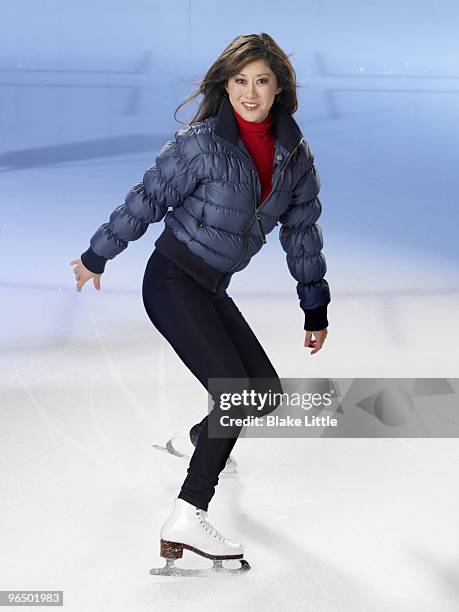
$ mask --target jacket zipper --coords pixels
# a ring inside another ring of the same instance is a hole
[[[259,214],[259,210],[266,205],[266,204],[271,197],[274,192],[280,177],[282,176],[286,166],[296,150],[300,145],[304,139],[303,137],[292,151],[285,162],[281,169],[280,169],[274,185],[273,186],[271,191],[267,197],[256,209],[256,216],[263,241],[263,243],[267,243],[265,234]]]
[[[260,208],[256,206],[257,200],[257,195],[256,182],[257,180],[256,171],[252,170],[253,175],[254,193],[255,209],[255,213],[258,224],[259,230],[264,244],[267,242],[266,239],[265,233],[262,226],[261,220],[258,213],[258,208]]]
[[[259,228],[262,239],[264,245],[267,241],[266,238],[260,218],[258,212],[256,212],[256,216],[258,223]]]
[[[281,177],[288,163],[293,155],[297,149],[301,144],[305,138],[301,138],[301,139],[292,151],[285,162],[281,169],[280,169],[274,185],[273,186],[271,191],[268,195],[264,202],[259,205],[258,210],[265,206],[273,194],[274,192],[280,177]]]
[[[257,175],[256,170],[251,170],[253,178],[254,192],[254,213],[247,227],[244,232],[244,242],[245,240],[244,250],[242,255],[236,264],[231,267],[226,273],[221,276],[215,285],[213,292],[214,294],[216,292],[218,285],[224,277],[231,273],[241,263],[245,256],[248,247],[247,234],[253,224],[254,220],[257,220],[260,232],[264,243],[267,243],[266,238],[258,211],[266,204],[273,194],[278,182],[291,158],[304,139],[303,136],[287,158],[280,170],[271,191],[262,204],[257,207],[257,198],[256,185]]]

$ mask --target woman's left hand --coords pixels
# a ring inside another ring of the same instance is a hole
[[[313,349],[310,354],[314,354],[318,352],[322,347],[328,332],[327,328],[322,330],[312,331],[306,331],[304,343],[304,347],[312,347]],[[314,333],[314,339],[311,338]]]

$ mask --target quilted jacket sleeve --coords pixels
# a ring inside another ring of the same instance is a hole
[[[115,257],[127,247],[129,242],[140,238],[146,231],[150,223],[159,222],[165,215],[169,206],[180,204],[195,188],[199,180],[198,166],[201,160],[200,149],[196,135],[191,126],[186,126],[175,132],[175,138],[164,145],[156,158],[154,164],[145,171],[142,181],[134,185],[127,194],[124,202],[113,210],[107,222],[102,224],[90,239],[90,246],[81,256],[82,264],[92,272],[100,274],[104,272],[106,261]]]
[[[328,327],[327,312],[327,305],[331,300],[329,286],[324,277],[327,269],[325,257],[322,252],[323,244],[322,232],[320,227],[316,222],[322,211],[322,205],[318,196],[320,188],[320,180],[314,164],[314,158],[307,142],[305,146],[306,159],[301,168],[300,176],[293,188],[291,204],[279,219],[281,225],[279,236],[282,247],[287,254],[287,264],[291,274],[297,281],[297,294],[300,301],[300,306],[305,314],[304,330],[316,331]]]

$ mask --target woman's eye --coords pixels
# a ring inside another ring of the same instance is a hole
[[[259,80],[261,81],[260,82],[268,83],[268,79],[264,78],[263,78]],[[243,83],[245,82],[244,79],[236,79],[236,83],[242,82]]]

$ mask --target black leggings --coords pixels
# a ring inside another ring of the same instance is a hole
[[[262,346],[232,299],[226,293],[212,294],[182,269],[155,249],[148,261],[143,280],[142,293],[145,309],[153,324],[169,343],[184,363],[208,391],[208,378],[234,378],[249,381],[259,378],[271,380],[270,388],[272,392],[283,392],[278,376]],[[209,437],[208,432],[208,420],[215,413],[215,409],[201,421],[202,427],[187,471],[187,475],[178,497],[204,510],[208,510],[208,505],[215,492],[219,477],[234,446],[241,427],[229,428],[228,437]]]

